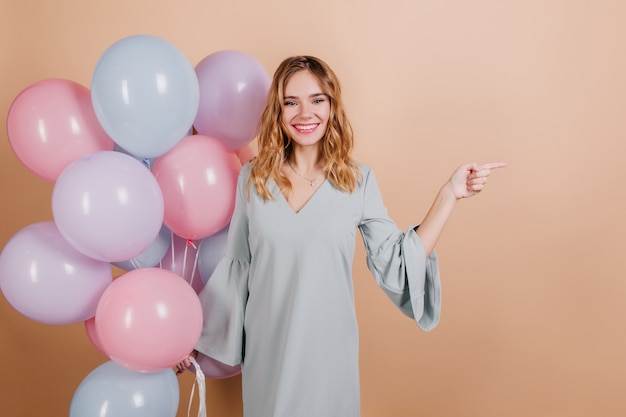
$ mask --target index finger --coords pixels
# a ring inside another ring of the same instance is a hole
[[[506,167],[508,164],[505,162],[491,162],[493,163],[488,163],[480,165],[478,167],[479,170],[486,169],[492,169]]]

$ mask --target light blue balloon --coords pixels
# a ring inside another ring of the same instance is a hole
[[[158,235],[151,245],[143,252],[139,255],[131,259],[120,262],[112,262],[113,265],[128,271],[134,270],[140,268],[156,267],[161,261],[167,252],[171,242],[171,231],[163,224]]]
[[[117,144],[114,144],[114,149],[112,150],[122,153],[126,154],[134,158],[139,161],[151,171],[157,159],[158,158],[151,158],[139,157],[132,154],[125,150]]]
[[[220,259],[224,256],[226,249],[229,225],[220,231],[201,240],[198,250],[198,271],[203,284],[207,283],[215,268]]]
[[[164,154],[171,149],[188,134],[198,111],[199,103],[199,84],[194,68],[183,53],[172,44],[160,38],[148,35],[137,35],[122,39],[108,48],[98,61],[92,78],[91,93],[92,104],[98,120],[108,135],[122,148],[132,155],[142,158],[153,158]]]
[[[75,392],[70,405],[70,417],[175,417],[178,409],[180,388],[177,379],[173,370],[169,369],[155,373],[142,373],[129,370],[113,361],[109,361],[99,366],[86,376],[80,384]]]

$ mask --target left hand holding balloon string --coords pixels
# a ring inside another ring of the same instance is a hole
[[[469,198],[479,193],[486,185],[488,177],[493,169],[501,168],[507,166],[507,162],[497,162],[487,163],[479,165],[475,162],[462,165],[451,176],[446,186],[452,193],[456,199]]]
[[[177,364],[176,365],[176,375],[180,375],[181,374],[187,369],[192,366],[191,358],[197,359],[198,357],[198,351],[194,349],[191,353]]]

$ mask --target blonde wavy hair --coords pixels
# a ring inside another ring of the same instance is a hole
[[[247,185],[248,193],[251,183],[264,201],[274,199],[267,187],[272,178],[283,192],[289,192],[292,184],[281,171],[281,166],[293,153],[293,143],[282,121],[285,87],[291,76],[297,72],[307,70],[316,77],[323,92],[330,100],[330,113],[326,131],[320,143],[321,156],[324,163],[323,170],[329,181],[340,190],[351,193],[356,189],[361,178],[357,163],[351,157],[354,141],[353,131],[343,105],[339,80],[333,71],[323,60],[310,56],[296,56],[285,59],[279,66],[273,77],[266,106],[262,115],[256,137],[259,151],[257,157],[251,161],[251,173]]]

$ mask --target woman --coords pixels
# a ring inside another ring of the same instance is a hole
[[[368,266],[380,286],[404,314],[414,318],[422,329],[431,330],[439,320],[440,292],[437,259],[433,249],[457,200],[475,195],[482,190],[492,169],[506,165],[501,163],[463,165],[455,171],[439,192],[431,208],[419,226],[413,226],[404,234],[387,215],[372,169],[351,159],[353,134],[343,107],[339,80],[325,62],[311,56],[297,56],[284,60],[275,73],[257,137],[259,152],[257,158],[243,167],[239,177],[236,204],[230,225],[227,252],[200,295],[205,315],[205,324],[196,351],[233,366],[241,363],[245,417],[359,417],[358,331],[354,303],[351,271],[357,228],[362,235],[366,249]],[[177,365],[181,370],[189,366],[189,360]]]

